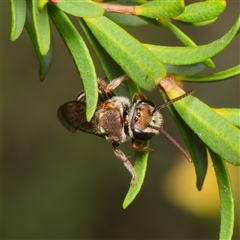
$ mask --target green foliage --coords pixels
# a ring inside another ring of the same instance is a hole
[[[85,92],[86,92],[87,110],[86,115],[88,120],[90,121],[95,111],[97,103],[98,97],[98,88],[96,80],[96,74],[93,62],[87,47],[81,36],[75,28],[65,13],[55,7],[50,5],[49,8],[49,14],[51,18],[62,37],[68,49],[74,60],[76,66],[78,70],[83,83]]]
[[[234,220],[234,201],[231,184],[227,169],[225,164],[223,160],[219,155],[214,152],[209,148],[209,152],[211,156],[213,165],[214,167],[218,185],[221,204],[221,220],[220,235],[220,239],[223,240],[227,239],[231,239]]]
[[[150,91],[156,87],[156,83],[158,79],[162,78],[166,75],[166,71],[164,67],[162,62],[160,61],[152,54],[138,41],[120,27],[105,17],[100,17],[98,18],[90,18],[84,19],[87,25],[94,35],[99,42],[103,47],[109,54],[123,69],[133,81],[137,81],[137,83],[140,87]],[[117,37],[121,35],[121,38]]]
[[[197,26],[204,25],[211,23],[216,20],[219,15],[223,12],[226,6],[226,2],[221,0],[216,1],[210,0],[207,1],[194,3],[187,6],[186,7],[184,12],[175,18],[177,20]]]
[[[130,187],[128,192],[125,198],[123,203],[123,207],[124,209],[127,208],[130,203],[134,200],[136,196],[139,192],[141,188],[142,184],[144,180],[147,168],[148,157],[149,153],[147,152],[137,152],[136,150],[135,157],[134,168],[136,172],[138,179],[135,185],[131,186]],[[144,144],[144,146],[148,146],[149,144],[147,140]]]
[[[104,71],[109,80],[119,76],[125,72],[130,78],[126,85],[118,87],[117,92],[128,96],[140,91],[140,88],[151,91],[160,86],[165,90],[162,94],[165,101],[184,94],[183,90],[175,83],[180,80],[190,82],[208,82],[223,81],[240,74],[240,64],[224,71],[208,75],[195,75],[207,67],[215,68],[212,58],[228,46],[240,30],[240,17],[234,25],[224,36],[206,45],[198,46],[174,24],[174,21],[183,22],[195,26],[201,26],[214,22],[224,10],[227,4],[224,0],[199,2],[191,4],[185,7],[182,0],[167,1],[162,0],[144,1],[131,1],[132,5],[128,1],[96,2],[89,0],[70,1],[56,0],[47,1],[43,0],[36,1],[32,0],[27,1],[11,0],[12,21],[11,36],[12,41],[16,40],[20,35],[25,25],[35,48],[40,64],[40,81],[44,80],[50,68],[53,58],[53,42],[49,22],[50,18],[55,25],[66,45],[73,59],[78,71],[86,93],[87,111],[87,120],[91,119],[94,113],[98,99],[96,75],[94,64],[86,44],[66,13],[78,17],[78,21],[90,44],[95,52]],[[185,141],[194,163],[197,179],[197,188],[201,190],[207,170],[207,148],[210,153],[215,167],[221,202],[221,222],[220,239],[231,239],[233,230],[234,214],[233,198],[230,181],[224,161],[240,166],[240,156],[239,109],[213,109],[194,96],[190,96],[175,103],[169,109]],[[167,29],[182,42],[184,46],[173,47],[143,44],[128,33],[120,26],[141,26],[145,24],[151,24]],[[148,153],[136,152],[135,159],[135,168],[137,175],[137,181],[135,185],[131,186],[123,204],[124,209],[135,199],[143,184],[147,167]],[[168,73],[172,73],[169,81],[168,77]]]
[[[146,44],[145,45],[150,51],[160,59],[163,63],[175,65],[188,65],[198,63],[203,61],[207,58],[210,58],[214,56],[223,50],[233,39],[237,33],[239,29],[240,25],[240,18],[238,18],[235,24],[224,36],[213,42],[205,45],[194,47],[196,46],[188,47],[173,47],[161,46],[157,46]],[[172,57],[175,52],[175,56],[174,58]]]

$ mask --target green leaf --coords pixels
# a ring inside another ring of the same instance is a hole
[[[20,0],[11,0],[11,12],[12,20],[11,31],[10,35],[11,41],[15,41],[21,34],[23,30],[26,18],[26,1],[24,0],[18,1]]]
[[[140,87],[150,91],[156,87],[157,81],[166,75],[165,69],[162,63],[149,51],[139,42],[129,34],[120,27],[106,17],[100,17],[98,18],[86,18],[84,19],[90,29],[96,38],[103,47],[109,54],[123,69],[127,73],[131,79],[137,83]]]
[[[234,67],[217,73],[211,74],[194,76],[188,75],[177,75],[174,77],[178,80],[182,80],[188,82],[208,82],[223,81],[227,79],[231,78],[235,76],[240,75],[240,64]]]
[[[216,20],[219,15],[223,12],[226,6],[226,1],[224,0],[220,0],[222,1],[207,1],[194,3],[187,6],[185,8],[184,12],[180,15],[174,18],[176,20],[189,23],[196,23],[203,22],[207,23],[207,22],[212,20]]]
[[[45,5],[50,1],[48,0],[38,0],[38,7],[40,12],[44,10]]]
[[[202,140],[205,144],[209,146],[213,151],[217,153],[226,161],[232,164],[236,165],[240,165],[240,150],[239,145],[240,137],[240,133],[239,129],[215,112],[209,107],[205,104],[196,98],[192,96],[188,96],[180,101],[175,102],[174,105],[175,108],[183,119]],[[172,99],[181,95],[184,91],[179,88],[173,88],[167,92],[168,98]]]
[[[240,109],[238,108],[213,108],[214,111],[226,119],[233,124],[238,127],[240,127]]]
[[[167,19],[151,19],[142,17],[143,19],[152,24],[158,26],[165,28],[172,32],[174,36],[178,38],[185,46],[192,47],[190,46],[194,47],[198,46],[192,41],[194,40],[191,39],[182,31],[170,21]],[[208,59],[203,62],[203,64],[204,64],[210,68],[214,68],[215,66],[215,65],[211,59]],[[192,66],[191,69],[192,70],[188,73],[189,75],[194,74],[198,72],[198,67],[194,66]],[[187,72],[185,67],[189,67],[187,66],[180,66],[183,68],[176,71],[181,72]],[[173,70],[172,73],[177,73],[174,68],[174,72]],[[171,68],[175,67],[174,66],[173,64]],[[194,67],[194,72],[193,70]],[[195,73],[190,73],[193,72]]]
[[[114,22],[121,26],[133,27],[137,27],[146,25],[149,24],[145,21],[136,16],[132,15],[126,15],[119,13],[111,13],[106,12],[105,15],[107,17]]]
[[[133,201],[136,197],[137,195],[140,191],[145,178],[147,167],[148,157],[149,153],[148,152],[144,152],[136,151],[134,159],[134,167],[136,174],[136,180],[135,185],[130,185],[130,187],[126,196],[123,203],[123,208],[126,209]],[[147,140],[144,144],[144,146],[148,146],[149,144],[149,142]]]
[[[48,73],[52,63],[54,55],[53,40],[51,36],[51,38],[50,47],[46,55],[43,56],[40,51],[39,46],[37,39],[36,32],[33,24],[32,7],[31,1],[27,1],[27,6],[26,23],[25,25],[31,39],[33,43],[35,50],[36,51],[40,66],[40,81],[43,81]]]
[[[184,10],[184,1],[180,0],[173,0],[169,1],[161,0],[156,0],[158,1],[153,1],[137,6],[134,7],[134,14],[139,15],[145,16],[151,18],[172,18],[177,16],[181,14]]]
[[[102,47],[96,40],[95,38],[89,30],[85,23],[85,22],[80,19],[79,18],[79,22],[90,43],[94,50],[103,68],[106,75],[107,75],[108,79],[113,79],[123,74],[123,70],[120,67]],[[143,182],[147,165],[147,157],[144,153],[144,157],[142,161],[141,154],[139,157],[139,153],[135,153],[135,167],[137,174],[137,181],[136,183],[138,187],[136,188],[135,186],[134,190],[130,190],[123,205],[123,208],[126,208],[134,199],[140,190]],[[123,85],[125,82],[120,85],[116,90],[119,96],[120,95],[129,96],[129,95],[129,91],[132,98],[135,92],[140,92],[140,91],[137,85],[130,79],[127,80],[127,85],[129,89],[128,93],[128,90],[125,85]],[[140,182],[139,180],[140,177]]]
[[[208,165],[208,161],[206,147],[205,145],[199,137],[194,132],[185,122],[178,113],[173,106],[174,105],[169,105],[168,108],[174,120],[177,125],[180,132],[186,144],[193,161],[195,168],[197,178],[196,185],[199,192],[202,188],[206,175]],[[169,99],[166,96],[165,94],[162,94],[165,101],[166,103]],[[187,113],[190,110],[186,109]]]
[[[108,80],[112,80],[124,74],[124,72],[122,69],[111,57],[99,43],[94,36],[87,26],[85,22],[80,18],[78,20],[86,36],[96,55],[102,67],[102,68],[108,79]],[[126,82],[124,82],[113,91],[118,95],[129,96],[129,93],[127,88],[126,87]]]
[[[192,26],[203,26],[208,25],[216,21],[218,19],[216,18],[206,21],[200,22],[190,23],[186,23]]]
[[[42,12],[39,12],[38,6],[38,2],[34,0],[31,0],[32,4],[32,10],[33,22],[36,34],[37,41],[41,55],[45,55],[48,53],[50,46],[51,37],[49,21],[48,16],[47,9],[46,5],[43,9]]]
[[[104,72],[109,80],[111,79],[111,80],[120,76],[124,74],[123,70],[122,69],[112,58],[99,43],[86,25],[86,23],[81,19],[79,19],[79,22],[90,43],[96,54],[102,67]],[[139,92],[140,92],[138,85],[129,78],[124,82],[113,91],[117,93],[117,95],[124,96],[131,98],[133,97],[134,93]]]
[[[84,42],[82,38],[72,23],[66,15],[60,10],[52,4],[49,7],[49,14],[51,18],[62,37],[69,51],[72,56],[84,86],[84,90],[86,94],[86,102],[87,106],[86,117],[87,121],[90,121],[95,111],[97,105],[98,99],[98,91],[97,78],[93,62],[87,47]]]
[[[219,190],[220,197],[221,211],[221,217],[220,234],[219,239],[222,240],[230,240],[232,239],[234,224],[234,200],[233,195],[230,178],[229,177],[227,168],[225,165],[224,161],[215,153],[210,149],[209,150],[215,171],[216,176]]]
[[[191,76],[200,72],[206,69],[206,65],[205,65],[202,63],[196,63],[198,64],[184,65],[176,65],[164,64],[165,67],[167,71],[167,73],[172,73],[177,74],[176,77],[177,79],[177,77],[182,80],[183,76],[187,76],[186,75],[191,77]]]
[[[195,47],[170,47],[158,46],[146,44],[144,44],[150,51],[154,53],[155,56],[159,58],[163,63],[167,64],[180,65],[184,65],[193,64],[205,61],[205,60],[214,56],[225,48],[233,39],[238,32],[240,27],[240,17],[239,17],[236,22],[234,26],[222,37],[209,44],[204,45]]]
[[[70,1],[62,0],[58,0],[58,4],[56,4],[57,7],[63,11],[70,14],[74,16],[81,17],[98,17],[103,15],[104,13],[104,11],[102,7],[94,2],[89,0],[80,0]]]
[[[101,2],[107,2],[116,3],[122,5],[133,6],[142,4],[148,2],[148,0],[110,0],[112,1],[108,0],[104,0]]]

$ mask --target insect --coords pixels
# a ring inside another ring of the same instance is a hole
[[[132,185],[135,183],[136,175],[135,171],[131,163],[123,152],[117,147],[122,143],[124,143],[131,139],[133,148],[138,151],[146,151],[150,153],[153,152],[153,149],[137,144],[137,141],[145,141],[160,133],[166,136],[186,157],[190,162],[191,159],[181,146],[165,131],[163,129],[163,118],[159,110],[193,93],[195,90],[191,90],[183,95],[161,105],[156,106],[141,93],[135,93],[132,102],[126,97],[114,95],[113,90],[123,82],[128,77],[125,75],[113,80],[108,84],[102,80],[98,79],[98,101],[95,113],[90,122],[86,122],[86,100],[85,93],[83,90],[77,95],[75,99],[67,102],[58,109],[57,115],[60,121],[65,128],[72,132],[76,132],[78,130],[96,135],[97,136],[104,138],[112,143],[113,152],[120,161],[122,161],[125,166],[131,174],[132,178],[130,184]]]

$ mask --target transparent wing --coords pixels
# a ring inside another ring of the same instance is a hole
[[[86,121],[86,105],[85,101],[81,101],[73,100],[66,103],[61,106],[60,107],[57,112],[57,116],[63,126],[68,130],[72,132],[76,132],[76,130],[83,130],[82,127]]]

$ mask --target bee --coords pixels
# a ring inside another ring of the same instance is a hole
[[[75,132],[78,130],[92,134],[104,138],[112,143],[112,148],[115,155],[125,166],[132,176],[130,184],[134,185],[136,178],[136,173],[131,163],[123,152],[117,147],[121,144],[126,142],[131,139],[132,141],[132,147],[137,151],[145,151],[151,153],[154,149],[137,144],[137,141],[146,141],[158,134],[161,133],[167,137],[186,157],[191,162],[191,158],[185,151],[163,128],[163,117],[159,110],[193,93],[195,90],[191,90],[183,95],[161,105],[156,106],[141,93],[135,93],[132,102],[126,97],[120,96],[116,96],[112,91],[121,84],[128,76],[124,75],[113,80],[108,84],[104,81],[100,79],[97,80],[98,84],[98,101],[95,113],[90,122],[86,121],[86,98],[85,93],[83,90],[77,95],[75,99],[67,102],[59,107],[57,114],[58,118],[64,127],[71,132]]]

